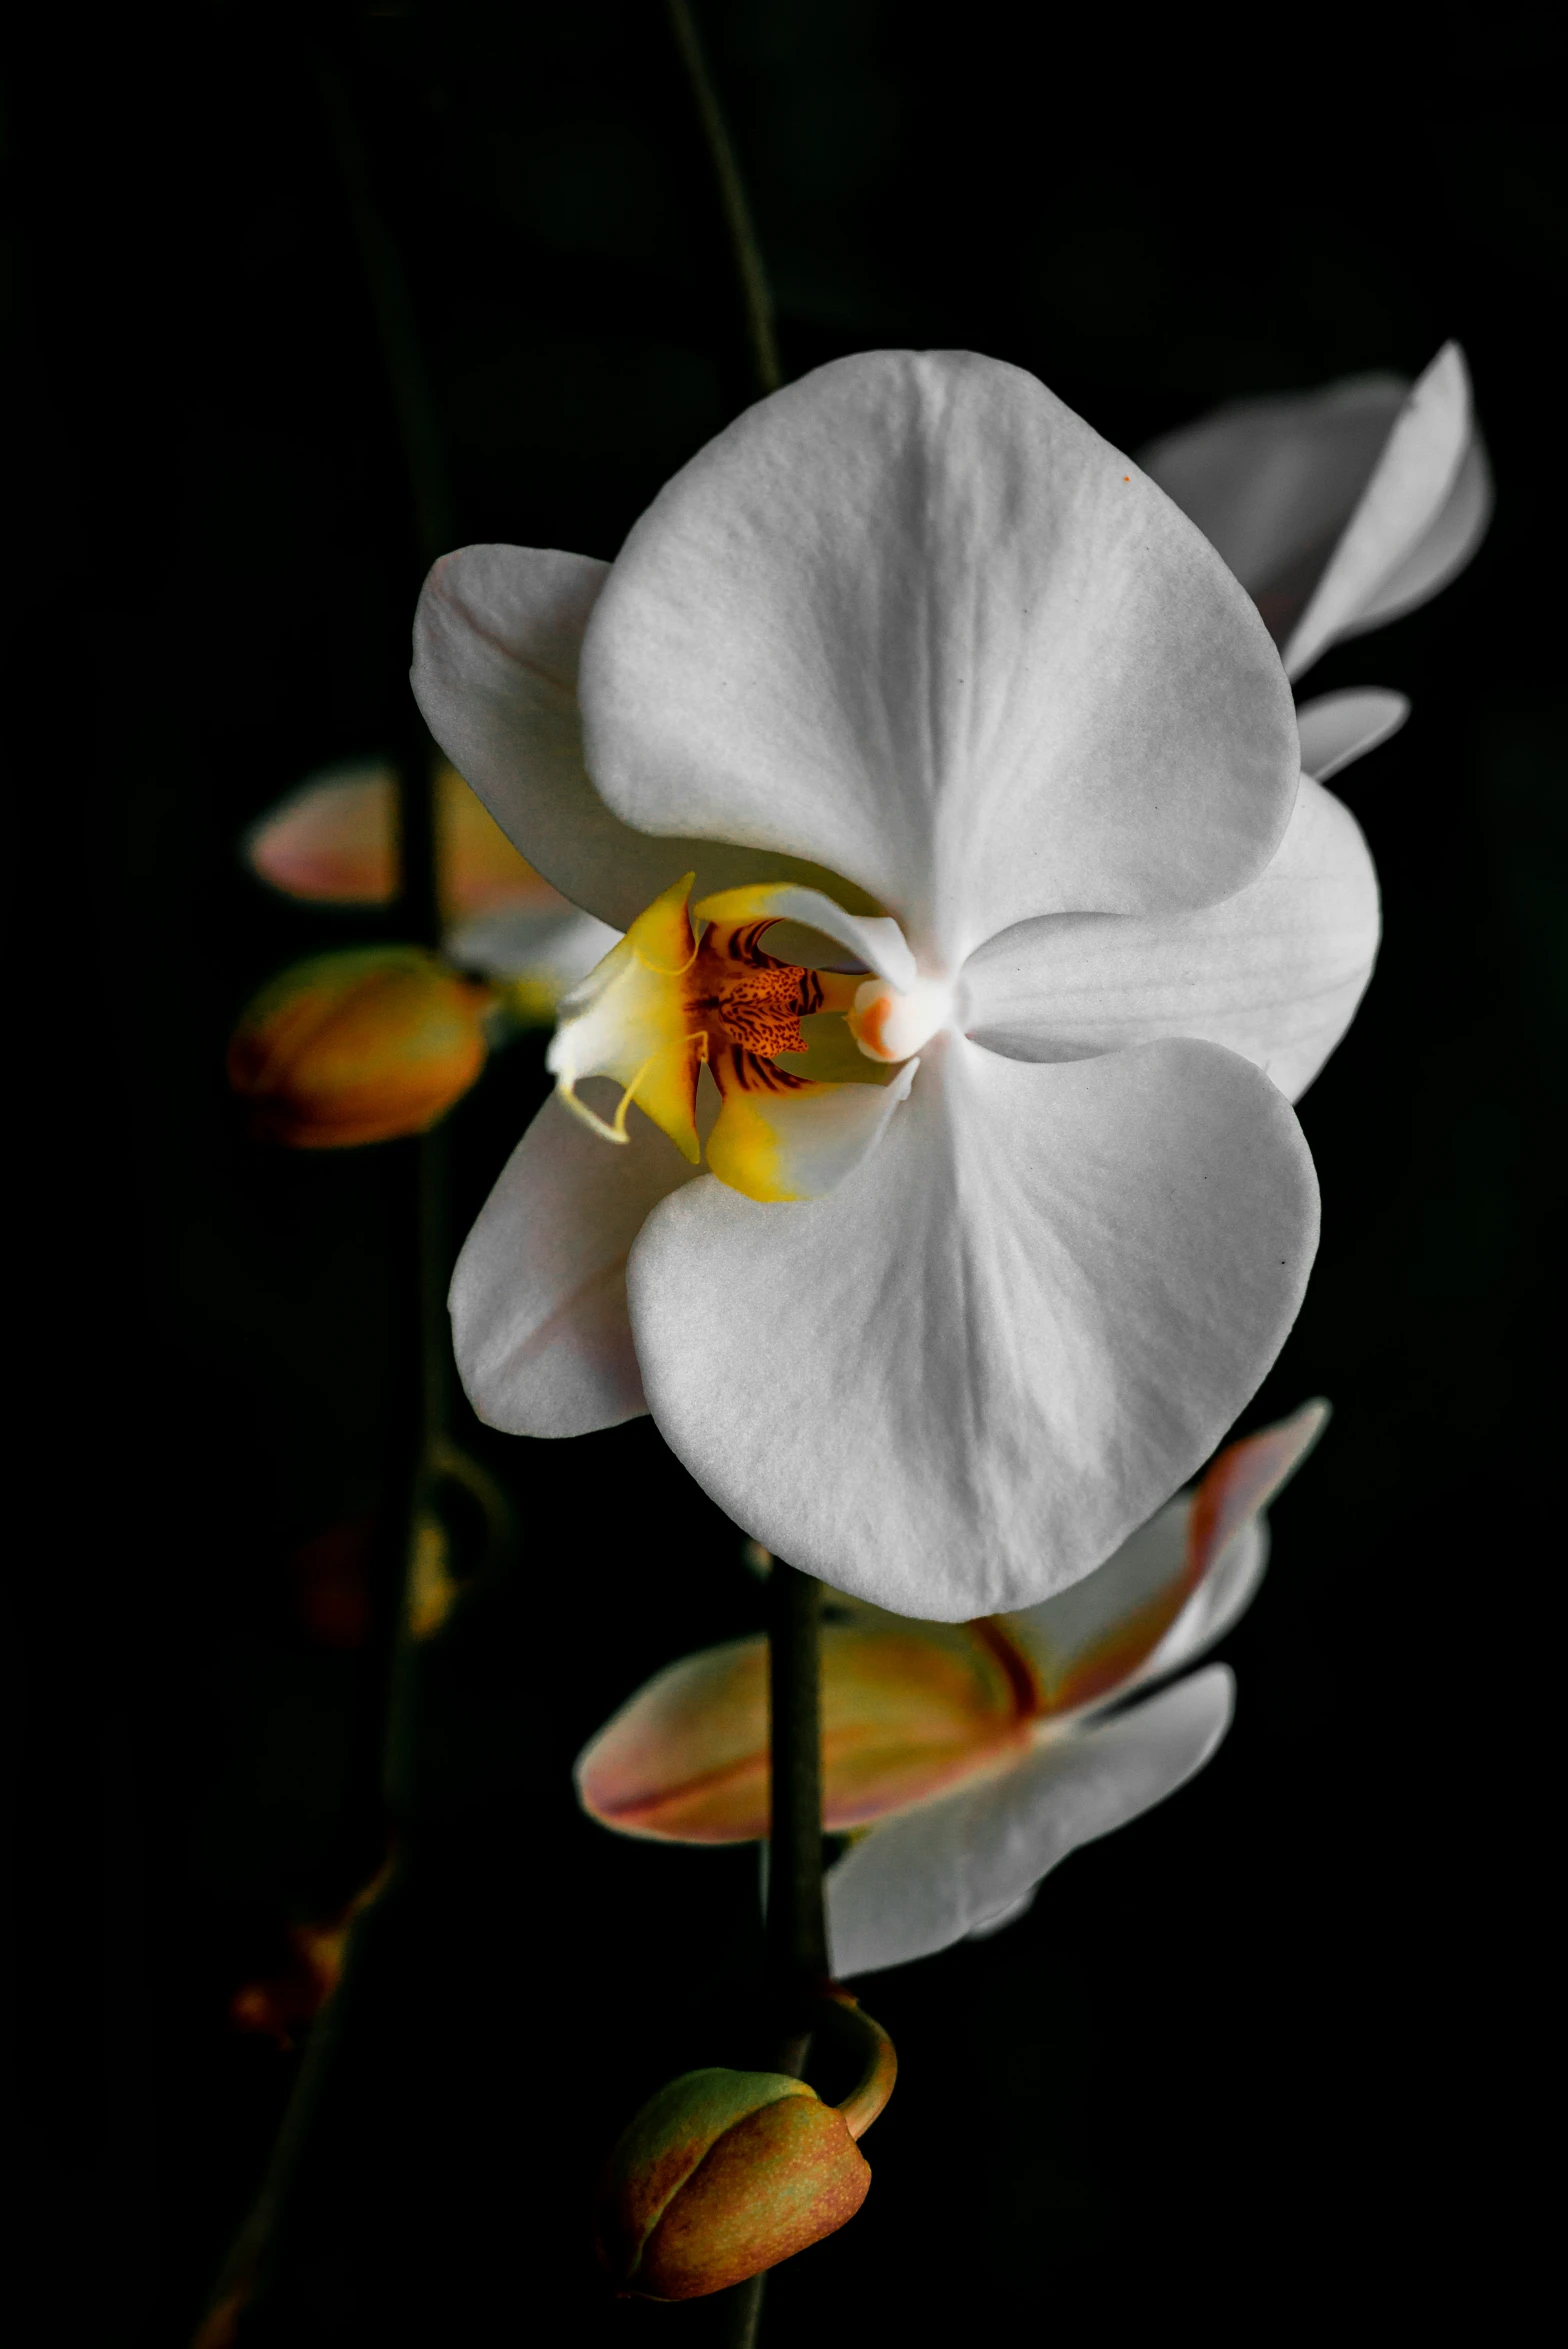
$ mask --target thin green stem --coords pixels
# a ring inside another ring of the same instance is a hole
[[[772,297],[734,147],[708,66],[689,0],[667,0],[671,28],[687,74],[716,177],[723,214],[738,273],[754,370],[762,392],[771,393],[782,385]]]

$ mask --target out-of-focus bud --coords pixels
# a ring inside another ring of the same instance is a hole
[[[243,1014],[228,1051],[230,1085],[250,1106],[250,1128],[257,1138],[296,1148],[348,1147],[425,1131],[474,1083],[487,1056],[484,1022],[492,991],[467,980],[426,950],[411,946],[381,946],[330,953],[290,966],[256,996]]]
[[[872,2175],[840,2111],[823,2103],[805,2082],[784,2075],[709,2068],[685,2074],[662,2088],[637,2114],[610,2156],[601,2184],[597,2238],[600,2261],[619,2294],[673,2302],[716,2292],[778,2263],[843,2226],[861,2206]]]

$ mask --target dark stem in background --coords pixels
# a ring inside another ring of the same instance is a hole
[[[669,22],[688,77],[717,180],[721,204],[741,286],[754,369],[762,392],[771,394],[783,381],[778,355],[773,302],[733,146],[709,71],[689,0],[668,0]]]
[[[371,1617],[347,1788],[350,1806],[375,1820],[372,1849],[388,1857],[407,1807],[411,1758],[413,1653],[405,1603],[413,1545],[441,1473],[452,1473],[450,1354],[445,1298],[449,1269],[446,1132],[439,1126],[406,1147],[414,1244],[413,1335],[406,1386],[395,1403],[397,1447],[405,1472],[396,1479],[394,1523],[372,1573]],[[374,201],[368,157],[347,91],[332,64],[317,51],[306,61],[341,182],[375,324],[400,439],[411,509],[409,607],[420,576],[453,539],[449,492],[434,408],[399,253]],[[227,2349],[268,2280],[297,2171],[324,2088],[373,1908],[349,1932],[341,1977],[315,2021],[259,2193],[226,2260],[194,2349]],[[395,730],[402,934],[434,948],[442,938],[433,743],[406,688]]]

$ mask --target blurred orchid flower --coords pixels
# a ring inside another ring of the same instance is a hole
[[[909,1621],[853,1601],[830,1606],[824,1626],[822,1663],[824,1826],[856,1838],[827,1876],[833,1968],[843,1977],[903,1962],[1008,1923],[1026,1909],[1040,1880],[1073,1849],[1135,1818],[1193,1775],[1216,1749],[1231,1719],[1233,1682],[1217,1665],[1129,1705],[1127,1698],[1191,1664],[1232,1626],[1258,1589],[1268,1555],[1264,1510],[1318,1439],[1328,1407],[1312,1402],[1287,1420],[1226,1448],[1195,1488],[1167,1505],[1108,1561],[1071,1589],[1032,1608],[959,1626]],[[734,1843],[767,1835],[769,1798],[766,1640],[730,1641],[657,1674],[592,1740],[576,1764],[580,1801],[590,1814],[621,1833],[689,1844]]]
[[[1376,882],[1357,826],[1301,767],[1289,685],[1256,610],[1202,536],[1142,472],[1021,371],[970,355],[884,352],[837,361],[744,414],[666,487],[611,566],[557,552],[470,547],[434,567],[416,618],[414,685],[432,732],[508,833],[562,891],[628,936],[567,1001],[550,1057],[561,1087],[525,1135],[467,1243],[452,1288],[458,1361],[480,1416],[511,1431],[564,1436],[647,1409],[707,1492],[772,1550],[861,1597],[947,1620],[1039,1599],[1097,1566],[1209,1452],[1272,1361],[1295,1315],[1317,1239],[1316,1180],[1287,1096],[1300,1092],[1344,1028],[1370,967],[1377,931]]]
[[[552,1021],[560,996],[598,962],[616,942],[617,932],[567,903],[520,855],[455,769],[443,762],[437,771],[437,852],[442,903],[448,927],[443,946],[453,963],[506,983],[508,1012],[521,1024]],[[329,905],[390,905],[399,890],[396,772],[385,762],[366,760],[337,764],[309,777],[250,828],[243,843],[246,860],[261,879],[287,896]]]
[[[1150,445],[1140,459],[1147,471],[1200,528],[1255,600],[1294,680],[1332,644],[1393,620],[1428,600],[1460,571],[1478,548],[1491,514],[1491,483],[1462,351],[1451,341],[1415,384],[1388,373],[1337,381],[1316,392],[1234,402]]]

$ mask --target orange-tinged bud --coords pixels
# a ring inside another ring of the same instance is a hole
[[[425,1131],[474,1083],[487,1057],[483,1021],[491,991],[466,980],[427,950],[409,946],[380,946],[326,954],[298,963],[276,977],[247,1007],[231,1041],[227,1065],[231,1087],[250,1104],[250,1128],[257,1138],[297,1148],[347,1147]]]
[[[860,2209],[872,2176],[842,2112],[823,2103],[806,2083],[782,2074],[742,2072],[716,2067],[688,2073],[664,2086],[638,2113],[612,2152],[601,2183],[597,2237],[600,2260],[619,2293],[663,2301],[679,2301],[724,2289],[788,2258],[841,2227]]]

